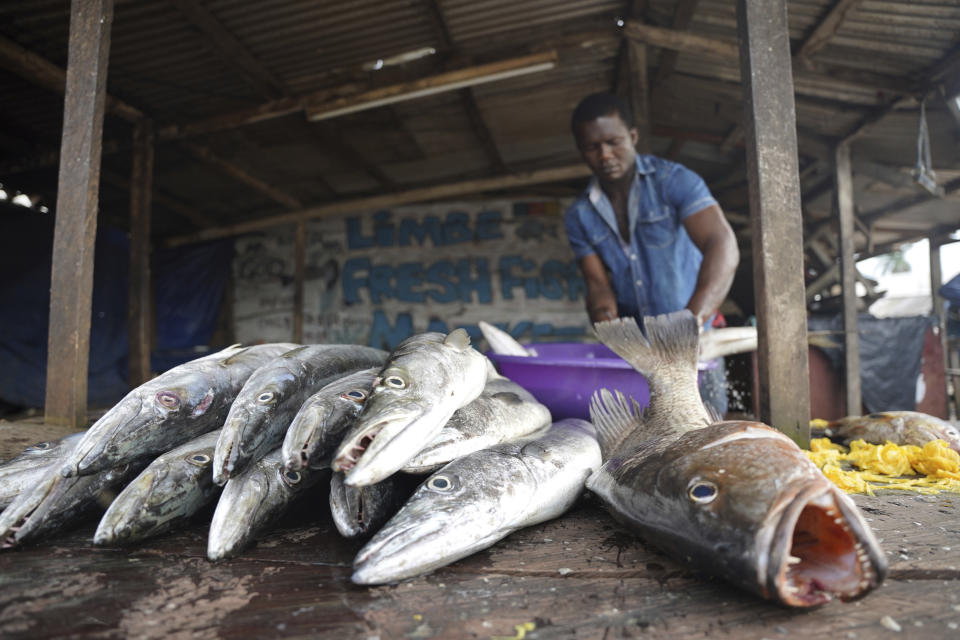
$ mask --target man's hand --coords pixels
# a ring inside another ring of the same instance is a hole
[[[617,318],[617,302],[605,268],[600,258],[595,254],[585,256],[578,262],[586,287],[586,308],[591,322],[597,322]]]

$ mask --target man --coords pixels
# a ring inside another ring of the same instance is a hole
[[[708,325],[730,288],[739,259],[736,237],[702,178],[682,165],[650,155],[640,155],[634,150],[639,136],[628,107],[616,95],[601,93],[585,97],[573,112],[571,128],[582,158],[594,175],[586,192],[566,211],[566,230],[586,285],[586,309],[592,322],[618,317],[633,316],[641,323],[643,316],[667,313],[686,307],[693,312],[701,326]],[[710,380],[709,390],[701,386],[702,395],[723,412],[727,406],[721,378]]]

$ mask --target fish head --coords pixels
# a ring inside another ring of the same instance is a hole
[[[345,390],[336,395],[305,404],[294,419],[286,434],[283,445],[283,455],[286,468],[296,470],[304,468],[314,459],[328,453],[331,441],[335,440],[340,434],[360,413],[369,393],[369,388],[358,387]]]
[[[268,435],[262,426],[276,416],[285,394],[285,386],[276,381],[272,381],[252,389],[244,388],[230,407],[215,450],[213,474],[215,483],[222,485],[236,472],[245,467],[244,462],[262,446]]]
[[[846,600],[859,598],[881,582],[886,570],[884,555],[856,506],[815,467],[788,436],[758,423],[728,422],[684,434],[654,456],[643,454],[613,460],[609,470],[616,487],[607,487],[625,521],[638,525],[644,538],[697,566],[711,571],[764,596],[797,607],[819,606],[835,598]]]
[[[60,472],[65,477],[91,474],[109,468],[115,461],[124,459],[135,450],[136,444],[130,437],[131,433],[157,424],[163,419],[153,403],[152,393],[136,389],[125,397],[94,423],[66,458]]]
[[[418,487],[397,514],[381,528],[355,558],[352,580],[359,584],[377,584],[399,580],[426,572],[487,547],[514,528],[515,514],[525,512],[532,493],[531,483],[535,481],[531,472],[516,455],[490,449],[486,454],[461,458],[447,465],[432,475]]]

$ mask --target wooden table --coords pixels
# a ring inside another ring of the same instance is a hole
[[[960,637],[960,495],[923,496],[904,494],[854,498],[871,520],[891,563],[890,577],[882,587],[856,603],[832,603],[812,611],[791,611],[684,567],[647,548],[611,520],[594,499],[587,498],[565,517],[514,534],[491,548],[429,575],[390,586],[367,588],[350,584],[351,559],[361,544],[340,539],[328,516],[325,492],[305,499],[255,546],[236,559],[213,564],[205,559],[206,528],[202,518],[186,529],[125,549],[99,548],[90,542],[96,521],[42,544],[0,553],[0,638],[204,638],[319,637],[373,639],[518,637],[515,625],[533,624],[525,638],[797,638],[862,639],[908,637],[912,639]],[[8,424],[0,423],[0,458],[18,446]]]

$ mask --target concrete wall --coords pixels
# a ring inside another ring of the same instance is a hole
[[[504,328],[522,342],[583,340],[589,333],[584,304],[584,286],[563,229],[563,213],[568,203],[551,200],[527,200],[431,204],[311,221],[307,228],[304,341],[310,343],[360,343],[390,349],[410,334],[431,330],[446,332],[462,325],[479,340],[476,324],[481,319]],[[235,339],[244,344],[290,340],[292,334],[294,254],[294,228],[283,227],[237,239],[233,263]]]

